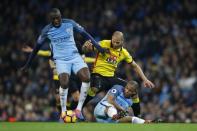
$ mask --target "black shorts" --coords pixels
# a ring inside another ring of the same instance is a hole
[[[107,91],[113,87],[115,85],[119,85],[126,86],[127,83],[128,82],[120,78],[116,77],[106,77],[96,73],[92,73],[91,76],[91,87],[95,87],[96,88],[100,91],[102,90]]]

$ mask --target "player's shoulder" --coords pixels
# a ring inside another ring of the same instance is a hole
[[[52,24],[49,24],[45,26],[44,27],[42,30],[42,33],[46,33],[52,28]]]
[[[122,48],[122,52],[126,53],[127,52],[129,51],[125,48],[123,46]]]
[[[107,44],[110,44],[111,42],[111,40],[101,40],[100,42]]]
[[[100,42],[100,46],[101,44],[104,48],[105,47],[109,48],[111,45],[111,40],[101,40]]]
[[[113,90],[116,91],[121,92],[124,87],[121,85],[114,85],[111,89],[112,92]]]
[[[71,19],[62,19],[62,23],[65,24],[70,24],[74,27],[78,29],[83,30],[83,27],[73,20]]]
[[[130,54],[126,48],[122,47],[122,51],[124,55],[130,55]]]
[[[74,23],[76,22],[72,19],[68,19],[64,18],[62,19],[62,23]]]

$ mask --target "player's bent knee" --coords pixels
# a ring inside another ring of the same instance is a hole
[[[68,88],[68,84],[63,83],[62,85],[61,83],[61,88],[66,89]]]
[[[86,83],[90,82],[90,77],[88,75],[84,75],[84,73],[81,77],[81,81],[84,82],[88,82]]]
[[[59,75],[59,79],[61,88],[66,89],[68,88],[69,76],[68,74],[64,73],[63,73]]]
[[[92,105],[93,104],[87,104],[87,106],[86,107],[89,112],[93,112],[94,108]]]
[[[90,82],[90,74],[88,68],[84,67],[86,68],[81,68],[83,69],[79,70],[77,74],[79,78],[80,78],[82,82]]]
[[[89,83],[90,82],[90,78],[83,77],[81,80],[82,82]]]
[[[67,80],[63,81],[65,80],[60,80],[60,84],[61,88],[66,89],[68,88],[68,81]]]

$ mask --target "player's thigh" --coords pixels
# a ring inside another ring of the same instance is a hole
[[[107,93],[103,92],[100,92],[88,102],[87,105],[88,106],[93,109],[95,108],[95,107],[98,103],[99,102],[100,102],[105,95]]]
[[[90,73],[88,68],[86,67],[85,67],[81,69],[77,72],[77,76],[79,77],[82,82],[90,82]]]
[[[127,85],[127,81],[117,77],[112,77],[108,80],[111,82],[108,82],[112,85],[110,85],[111,87],[115,85],[120,85],[124,87]]]
[[[92,74],[91,75],[91,87],[94,93],[98,93],[96,92],[103,90],[104,87],[105,89],[105,84],[104,79],[101,75],[94,73]]]
[[[69,75],[70,75],[72,67],[72,62],[61,60],[55,60],[56,67],[58,76],[63,73],[65,73]]]
[[[112,86],[116,84],[112,84],[115,83],[117,83],[112,80],[114,78],[112,77],[105,77],[95,73],[96,74],[91,75],[91,87],[94,87],[99,91],[97,92],[101,91],[105,91],[106,92],[110,89],[111,89]]]

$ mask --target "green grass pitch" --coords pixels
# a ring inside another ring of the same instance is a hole
[[[55,122],[18,122],[12,123],[4,122],[0,122],[0,131],[197,131],[197,124],[180,124],[176,123],[168,124],[142,124],[138,125],[138,124],[113,124],[93,123],[74,123],[66,124]]]

